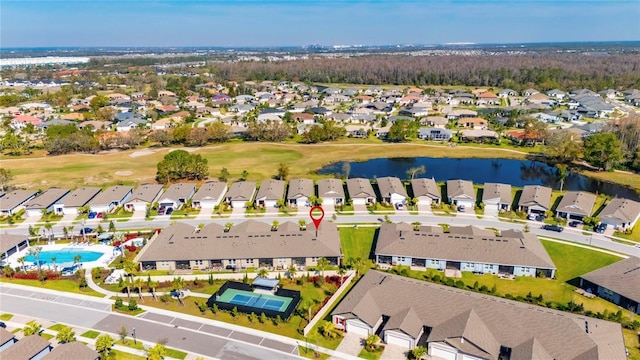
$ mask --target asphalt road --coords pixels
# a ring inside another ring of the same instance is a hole
[[[165,338],[167,346],[189,352],[226,360],[293,359],[297,359],[297,347],[277,341],[246,333],[229,330],[225,328],[150,312],[134,317],[107,312],[112,301],[99,299],[93,300],[77,297],[52,294],[35,290],[1,286],[0,312],[18,314],[66,324],[72,326],[95,329],[116,334],[123,325],[130,331],[135,327],[137,340],[143,340],[154,344]]]

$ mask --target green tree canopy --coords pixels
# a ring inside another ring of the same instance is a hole
[[[623,155],[620,142],[614,133],[599,133],[587,137],[584,142],[584,159],[593,165],[604,169],[609,170],[616,166],[622,159]]]
[[[157,180],[162,183],[167,183],[173,181],[182,179],[197,180],[201,180],[206,178],[208,174],[208,160],[203,158],[198,154],[191,154],[183,150],[175,150],[166,155],[161,162],[157,163]]]

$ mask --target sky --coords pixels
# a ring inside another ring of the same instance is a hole
[[[539,0],[535,1],[405,0],[341,0],[280,0],[244,1],[240,0],[178,1],[162,1],[140,0],[121,1],[84,0],[66,1],[0,0],[0,48],[27,47],[112,47],[129,46],[162,47],[197,46],[250,47],[321,45],[441,44],[459,42],[488,43],[510,43],[596,41],[640,41],[640,0]]]

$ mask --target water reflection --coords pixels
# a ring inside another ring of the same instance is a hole
[[[404,158],[387,158],[373,159],[363,162],[350,162],[350,177],[363,177],[372,179],[377,177],[394,176],[404,179],[408,178],[407,169],[424,165],[427,171],[419,177],[432,177],[439,181],[445,181],[451,179],[461,179],[470,180],[475,183],[496,182],[506,183],[518,187],[529,185],[545,185],[559,190],[560,184],[557,178],[555,168],[542,162],[532,160],[456,158],[432,158],[422,157]],[[581,190],[638,200],[640,200],[640,195],[632,189],[616,184],[604,182],[578,174],[570,172],[564,183],[564,190]],[[341,174],[343,162],[338,162],[326,166],[319,170],[319,174]]]

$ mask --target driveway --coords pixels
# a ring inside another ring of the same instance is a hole
[[[361,335],[350,333],[346,333],[343,339],[340,344],[336,350],[354,356],[358,356],[363,347],[362,343],[363,339]]]
[[[379,359],[382,360],[395,360],[406,359],[408,355],[409,350],[401,346],[392,344],[387,344],[384,350]]]
[[[424,204],[418,203],[417,205],[418,211],[420,215],[433,215],[432,209],[430,204]]]
[[[489,206],[484,208],[484,216],[488,216],[497,218],[499,216],[499,212],[497,207],[495,206]]]
[[[195,219],[198,220],[210,220],[213,212],[213,209],[211,208],[201,208],[200,212],[199,213],[196,217]]]
[[[356,214],[359,213],[368,213],[367,206],[364,204],[354,204],[353,207],[354,207],[354,211]]]

